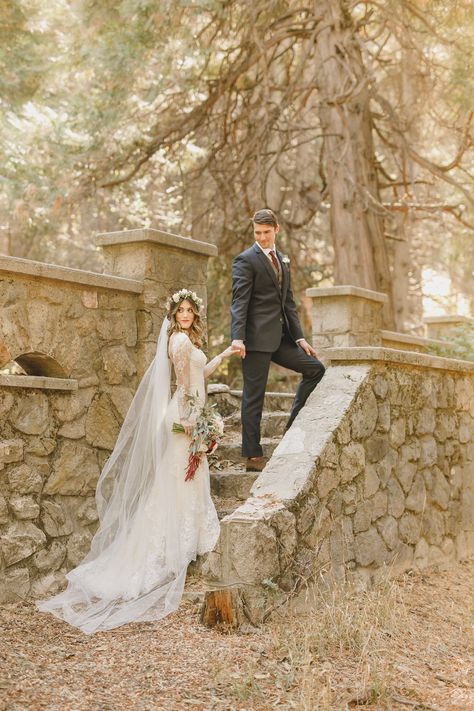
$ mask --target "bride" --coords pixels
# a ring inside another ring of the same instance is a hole
[[[97,485],[96,499],[100,523],[86,558],[67,574],[68,586],[61,594],[37,603],[39,610],[50,612],[88,634],[117,627],[129,622],[157,620],[176,610],[181,600],[189,562],[214,547],[220,532],[218,517],[211,497],[208,464],[204,455],[193,479],[185,481],[191,432],[206,398],[205,380],[223,360],[238,351],[230,346],[208,363],[202,350],[201,299],[192,291],[181,289],[167,301],[168,312],[161,329],[155,357],[141,381],[121,429],[114,449],[102,472]],[[174,368],[177,386],[174,395],[170,398],[170,380],[171,362]],[[185,433],[172,432],[173,423],[181,423]]]

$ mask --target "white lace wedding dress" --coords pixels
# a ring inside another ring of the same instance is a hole
[[[217,541],[220,529],[217,514],[211,497],[208,463],[205,455],[192,481],[185,481],[190,439],[186,435],[172,432],[173,423],[193,424],[198,409],[204,405],[206,395],[205,380],[220,362],[219,357],[206,364],[206,355],[193,345],[186,333],[175,333],[170,337],[168,353],[176,374],[177,387],[174,396],[169,400],[169,363],[165,349],[167,342],[165,323],[162,329],[156,357],[140,386],[125,420],[115,448],[99,480],[97,495],[100,524],[88,555],[79,566],[67,574],[68,586],[64,592],[37,604],[40,610],[50,612],[87,633],[110,629],[134,621],[157,620],[177,609],[182,596],[188,564],[198,556],[212,549]],[[195,398],[194,408],[190,407],[188,396]]]

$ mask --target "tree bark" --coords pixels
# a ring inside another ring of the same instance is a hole
[[[350,284],[386,293],[390,299],[384,312],[384,327],[393,328],[394,322],[389,263],[384,234],[384,223],[376,171],[373,137],[373,125],[370,104],[369,80],[356,36],[356,30],[345,0],[318,0],[317,9],[323,18],[316,44],[317,75],[316,81],[320,95],[319,115],[325,136],[324,158],[330,204],[330,223],[335,256],[335,284]]]

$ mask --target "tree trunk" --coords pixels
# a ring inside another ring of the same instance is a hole
[[[384,327],[394,328],[393,307],[388,257],[384,234],[384,224],[376,172],[368,82],[359,45],[355,36],[356,30],[345,0],[320,0],[316,7],[323,19],[316,43],[317,67],[318,73],[316,81],[320,95],[319,115],[325,136],[324,160],[329,194],[331,231],[335,255],[335,283],[350,284],[386,293],[390,299],[384,313]]]

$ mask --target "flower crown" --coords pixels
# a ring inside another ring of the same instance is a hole
[[[166,307],[169,311],[173,303],[176,304],[186,299],[192,301],[197,307],[199,311],[203,304],[203,300],[199,297],[198,297],[196,293],[184,288],[177,292],[176,292],[169,297],[166,302]]]

